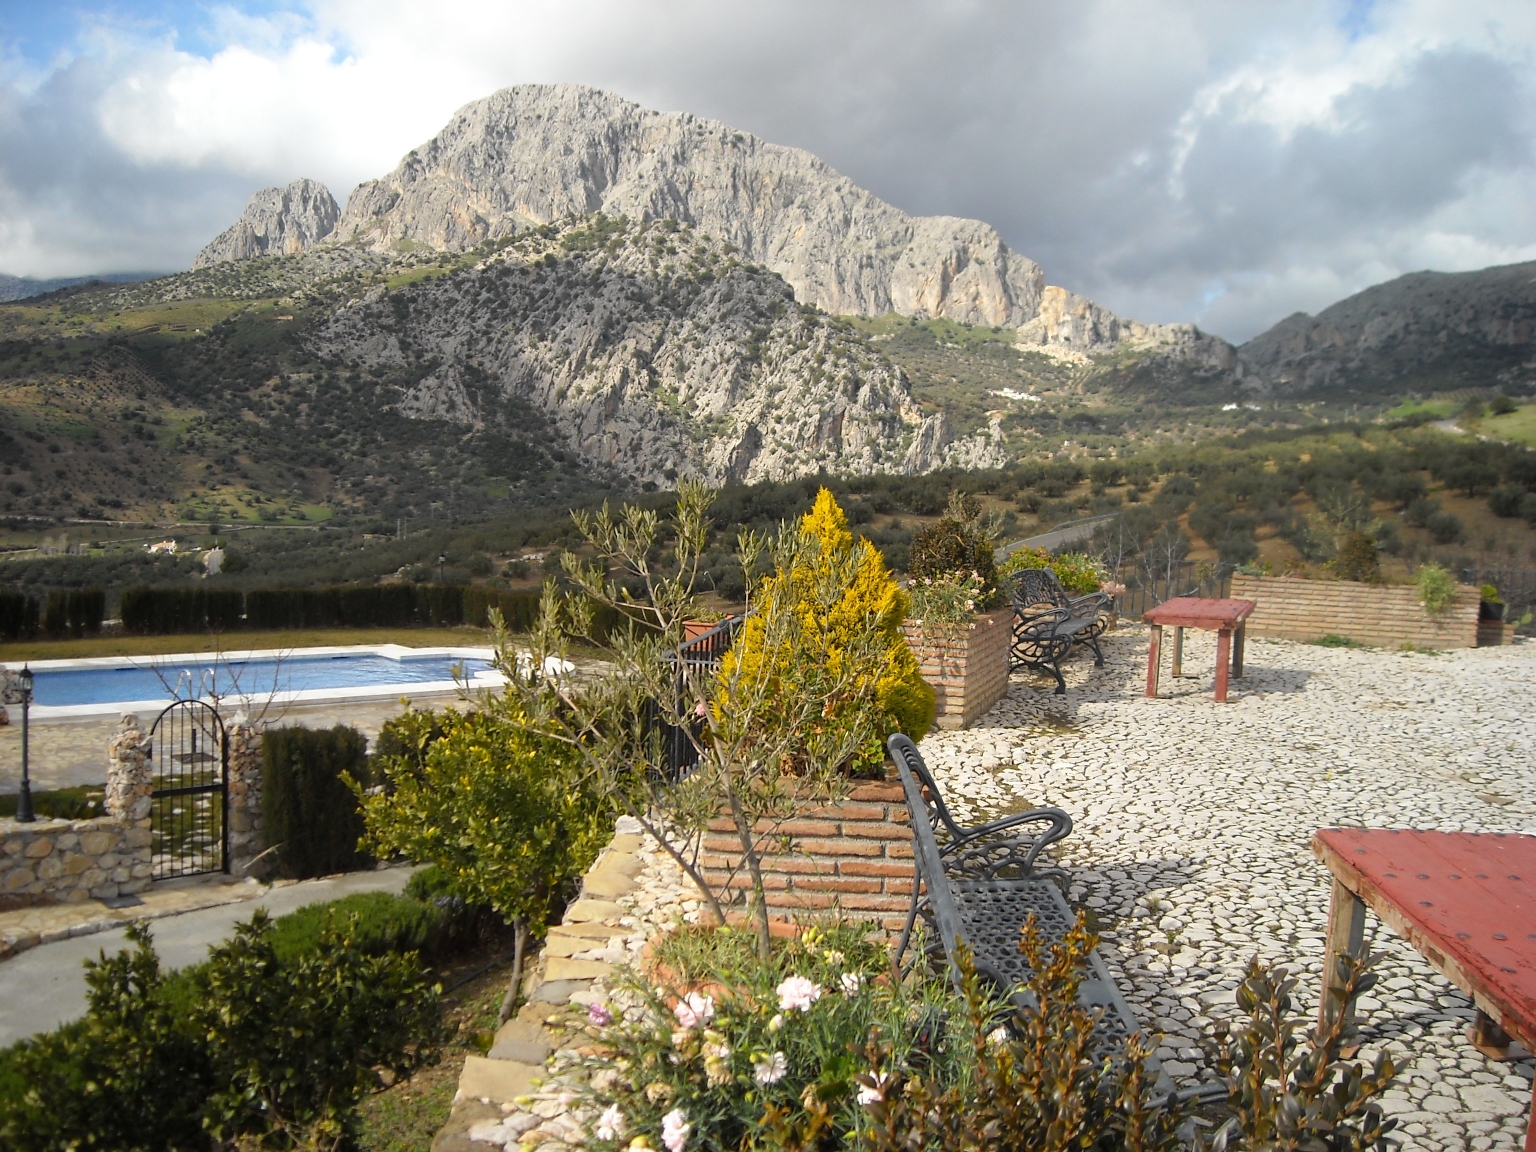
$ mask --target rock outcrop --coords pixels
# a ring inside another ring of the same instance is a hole
[[[470,267],[386,293],[382,289],[339,309],[308,338],[311,353],[399,383],[396,411],[412,418],[452,421],[475,429],[494,420],[498,401],[524,401],[547,413],[566,446],[594,464],[641,481],[669,485],[683,475],[717,482],[784,479],[815,472],[921,472],[956,458],[992,460],[1002,451],[991,435],[955,445],[943,416],[924,416],[913,401],[903,375],[844,323],[798,303],[785,281],[765,269],[742,262],[724,244],[667,221],[643,224],[599,216],[561,230],[529,233]]]
[[[1189,324],[1151,325],[1121,318],[1090,300],[1058,287],[1045,287],[1035,317],[1019,327],[1016,338],[1018,347],[1082,359],[1122,350],[1147,351],[1210,369],[1234,369],[1238,362],[1232,345]]]
[[[325,185],[310,179],[298,179],[281,189],[274,187],[264,188],[254,194],[239,219],[204,248],[192,263],[194,269],[224,262],[246,260],[263,256],[296,254],[330,236],[340,219],[341,210]]]
[[[784,277],[800,300],[835,314],[899,314],[1026,330],[1021,340],[1033,347],[1075,355],[1117,349],[1128,341],[1182,346],[1155,327],[1122,320],[1092,302],[1046,284],[1039,265],[1009,248],[995,228],[981,221],[948,217],[912,217],[866,191],[813,155],[685,113],[654,111],[598,89],[576,85],[524,85],[508,88],[461,108],[439,134],[405,156],[393,173],[357,186],[338,222],[318,212],[309,227],[282,227],[279,200],[294,188],[259,192],[240,222],[203,251],[197,265],[310,246],[326,238],[384,253],[427,248],[460,252],[549,223],[599,212],[639,220],[675,219],[734,247]],[[317,199],[329,197],[318,185],[301,181]]]
[[[1238,349],[1246,383],[1279,396],[1323,390],[1381,394],[1490,386],[1524,389],[1536,382],[1536,261],[1461,273],[1415,272],[1355,294],[1312,316],[1296,312]]]

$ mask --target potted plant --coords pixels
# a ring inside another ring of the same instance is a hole
[[[993,555],[993,533],[981,521],[979,500],[956,494],[939,522],[917,533],[911,545],[908,590],[910,605],[904,631],[924,677],[936,692],[937,724],[943,728],[967,728],[1007,693],[1012,613],[1000,587]]]
[[[1480,588],[1481,595],[1477,628],[1476,647],[1499,646],[1513,643],[1515,624],[1507,622],[1507,605],[1501,598],[1495,585],[1483,584]]]

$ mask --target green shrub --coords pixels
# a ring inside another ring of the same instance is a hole
[[[85,962],[88,993],[85,1018],[26,1041],[9,1052],[0,1076],[0,1143],[16,1152],[52,1152],[73,1147],[131,1152],[206,1147],[202,1118],[203,1105],[214,1085],[203,1039],[192,1022],[173,1006],[146,926],[139,924],[127,929],[135,950]]]
[[[1465,528],[1459,516],[1447,509],[1431,514],[1425,522],[1425,526],[1436,543],[1443,544],[1457,543],[1465,539]]]
[[[0,640],[8,642],[30,638],[38,631],[40,616],[38,602],[33,598],[21,593],[0,591]]]
[[[1515,518],[1520,516],[1521,504],[1526,492],[1521,486],[1507,484],[1493,490],[1487,497],[1488,508],[1497,516],[1503,518]]]
[[[1360,644],[1348,637],[1331,633],[1322,635],[1311,643],[1317,646],[1329,648],[1361,648]]]
[[[137,587],[124,590],[120,601],[119,614],[126,632],[138,635],[194,633],[211,629],[221,631],[236,629],[241,625],[244,597],[240,589],[195,587],[191,588],[159,588]]]
[[[1099,590],[1105,578],[1097,562],[1086,554],[1075,552],[1053,555],[1043,548],[1020,548],[1013,551],[998,571],[1005,578],[1026,569],[1049,568],[1054,572],[1066,592],[1071,595],[1082,595]]]
[[[1330,564],[1341,580],[1375,583],[1381,580],[1379,557],[1376,544],[1370,535],[1360,531],[1351,531],[1345,533],[1340,541],[1338,555]]]
[[[366,740],[356,729],[340,725],[328,730],[288,727],[270,730],[263,735],[263,806],[267,838],[276,848],[277,869],[285,878],[300,879],[352,870],[366,865],[370,858],[357,847],[365,829],[357,797],[342,779],[344,773],[362,781],[367,779]]]
[[[64,788],[32,792],[34,807],[37,816],[73,820],[97,818],[105,815],[104,804],[104,788],[100,786],[74,786]],[[14,817],[18,796],[14,793],[0,794],[0,817]]]
[[[106,598],[102,589],[72,589],[49,592],[43,614],[43,631],[50,638],[78,638],[99,633],[105,612]]]
[[[992,536],[980,523],[981,503],[974,497],[953,493],[945,516],[936,523],[922,529],[913,536],[909,550],[908,573],[913,583],[974,578],[978,585],[977,611],[1003,605],[1004,598],[998,586]]]
[[[317,949],[328,926],[337,918],[351,921],[354,946],[367,955],[418,951],[425,959],[437,953],[448,931],[451,915],[447,908],[418,899],[384,892],[355,893],[334,901],[306,905],[273,921],[272,944],[280,960],[287,962]]]
[[[1421,566],[1416,574],[1415,587],[1422,606],[1430,615],[1440,615],[1452,605],[1456,596],[1456,588],[1450,573],[1439,564],[1429,563]]]

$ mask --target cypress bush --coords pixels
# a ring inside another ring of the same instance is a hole
[[[223,631],[237,629],[241,626],[245,598],[239,589],[194,587],[162,588],[137,587],[124,590],[120,604],[120,614],[125,632],[141,635],[201,632],[211,629]]]
[[[39,606],[36,600],[22,593],[0,591],[0,640],[13,641],[29,638],[36,634],[39,624]]]
[[[343,772],[366,784],[368,776],[365,738],[355,729],[340,724],[327,731],[294,726],[269,730],[263,736],[263,805],[268,842],[276,847],[277,869],[284,878],[301,879],[353,870],[367,865],[371,859],[357,847],[365,829],[357,798],[341,778]]]
[[[74,638],[99,634],[105,611],[106,597],[102,589],[88,588],[86,589],[62,590],[50,592],[43,613],[43,631],[50,638]]]

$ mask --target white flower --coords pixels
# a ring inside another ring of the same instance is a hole
[[[627,1121],[617,1103],[609,1105],[599,1119],[594,1133],[600,1140],[609,1141],[621,1139],[627,1131]]]
[[[844,953],[839,950],[830,949],[823,952],[824,959],[832,966],[840,966],[844,964],[846,959]]]
[[[714,1003],[712,997],[693,991],[679,1001],[674,1010],[677,1020],[683,1028],[692,1028],[699,1027],[709,1022],[714,1014]]]
[[[863,982],[863,975],[856,973],[843,973],[840,979],[843,992],[847,995],[853,995],[859,992]]]
[[[819,985],[802,976],[790,976],[778,985],[776,991],[779,998],[779,1006],[782,1011],[799,1010],[805,1013],[820,998],[822,991]]]
[[[753,1076],[755,1081],[764,1086],[778,1083],[787,1073],[787,1059],[783,1051],[777,1051],[765,1057],[753,1064]]]
[[[783,1028],[785,1021],[783,1014],[779,1013],[774,1016],[770,1021],[768,1027],[769,1034],[775,1034]]]
[[[999,1047],[1006,1043],[1010,1038],[1008,1030],[1006,1026],[999,1026],[987,1035],[987,1041],[990,1047]]]
[[[683,1152],[691,1131],[691,1125],[687,1119],[686,1113],[681,1109],[673,1109],[663,1117],[662,1140],[669,1152]]]
[[[884,1088],[890,1077],[883,1074],[872,1074],[870,1078],[874,1081],[874,1085],[861,1085],[858,1094],[858,1103],[863,1107],[884,1099]]]

